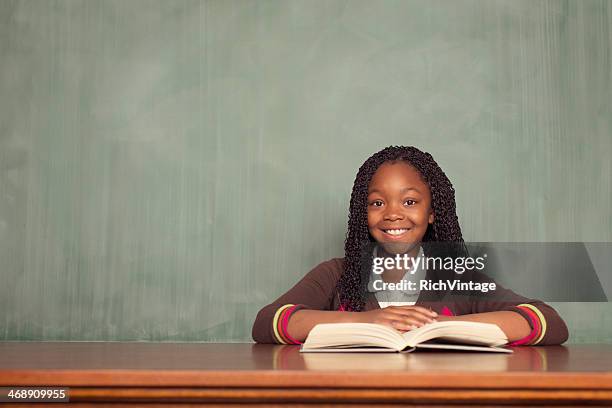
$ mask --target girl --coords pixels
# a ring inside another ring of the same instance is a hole
[[[360,322],[384,324],[401,331],[408,331],[434,321],[463,320],[497,324],[507,336],[510,345],[545,345],[560,344],[567,340],[568,332],[564,322],[553,308],[540,301],[523,297],[498,285],[495,290],[486,294],[474,292],[464,295],[441,289],[434,291],[419,290],[417,285],[399,290],[384,289],[390,284],[408,279],[417,282],[423,279],[431,281],[458,278],[438,268],[424,268],[421,262],[409,272],[396,266],[385,270],[380,276],[372,272],[373,258],[393,258],[409,254],[411,259],[420,256],[452,255],[455,259],[468,255],[458,221],[453,187],[448,178],[429,154],[412,147],[392,146],[384,149],[367,159],[357,173],[350,200],[348,230],[345,243],[345,257],[332,259],[317,266],[285,294],[259,311],[252,329],[253,339],[259,343],[300,344],[317,323]],[[483,273],[472,271],[461,275],[461,280],[488,284],[495,283]]]

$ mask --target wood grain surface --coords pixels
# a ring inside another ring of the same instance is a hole
[[[516,348],[512,355],[504,355],[463,352],[421,352],[405,354],[301,354],[296,346],[242,344],[112,343],[27,343],[9,342],[0,344],[0,386],[70,386],[70,401],[74,403],[219,403],[298,404],[302,403],[337,404],[365,403],[370,404],[446,404],[470,406],[474,404],[549,405],[612,404],[612,345],[582,345]]]

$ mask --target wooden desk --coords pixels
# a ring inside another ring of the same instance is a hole
[[[324,403],[349,404],[353,403],[458,404],[472,406],[476,403],[493,404],[612,404],[612,345],[587,345],[516,348],[513,355],[474,353],[421,351],[408,354],[300,354],[297,347],[247,344],[97,343],[13,343],[0,343],[0,386],[70,386],[70,402],[188,402],[241,403],[250,402],[271,404]]]

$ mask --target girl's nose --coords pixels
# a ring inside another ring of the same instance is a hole
[[[389,206],[386,211],[384,215],[384,219],[390,221],[400,220],[404,218],[400,210],[395,206]]]

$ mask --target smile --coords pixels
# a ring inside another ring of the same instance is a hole
[[[384,229],[382,230],[384,233],[395,237],[400,236],[409,231],[409,229],[401,228],[403,229]]]

